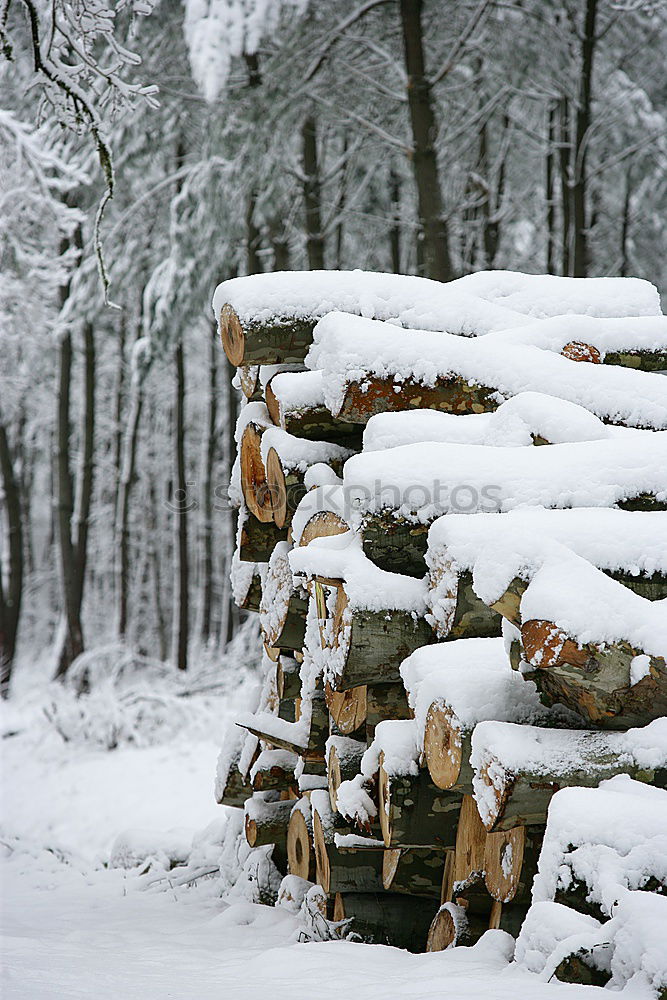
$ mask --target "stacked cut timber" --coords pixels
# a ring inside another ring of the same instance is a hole
[[[592,875],[583,848],[560,832],[558,870],[571,869],[569,882],[545,888],[553,802],[569,794],[643,795],[650,813],[667,780],[662,717],[667,709],[667,501],[667,382],[657,374],[667,356],[667,327],[654,288],[632,279],[566,279],[505,273],[471,275],[444,286],[423,279],[356,273],[315,272],[253,276],[223,283],[215,295],[221,338],[246,400],[235,433],[239,453],[230,492],[240,511],[233,591],[240,608],[260,613],[264,684],[254,711],[241,715],[221,757],[216,792],[219,802],[242,809],[248,847],[265,855],[283,879],[278,899],[315,916],[329,936],[350,936],[418,951],[474,942],[490,927],[520,935],[517,954],[535,955],[540,919],[530,892],[557,917],[564,909],[604,929],[616,904],[602,897],[608,874]],[[651,859],[626,870],[623,905],[630,914],[637,894],[663,902],[664,876]],[[582,945],[559,963],[557,977],[591,983],[605,979]],[[600,940],[619,942],[622,936],[611,926]]]

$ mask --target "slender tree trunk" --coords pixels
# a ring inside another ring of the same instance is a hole
[[[322,231],[321,208],[321,185],[318,159],[316,122],[312,115],[308,115],[303,122],[302,131],[302,147],[304,182],[305,225],[307,245],[308,266],[312,270],[324,270],[324,239]]]
[[[390,252],[392,272],[396,274],[401,273],[401,239],[400,216],[400,180],[398,174],[392,169],[389,176],[389,187],[391,223],[389,234]]]
[[[145,372],[141,370],[133,374],[129,417],[125,435],[123,459],[119,486],[116,519],[117,532],[116,551],[117,555],[116,584],[118,607],[118,635],[121,640],[126,638],[128,630],[128,612],[130,581],[130,500],[136,477],[136,463],[140,424],[144,401],[144,384]]]
[[[126,325],[125,316],[122,314],[119,325],[118,354],[118,365],[114,395],[113,461],[114,479],[113,518],[113,538],[116,534],[116,516],[118,509],[118,501],[122,469],[123,440],[122,423],[123,407],[125,395],[125,359]]]
[[[202,487],[202,506],[201,522],[202,526],[201,575],[201,638],[203,643],[208,643],[211,636],[212,610],[214,589],[213,536],[213,478],[216,449],[217,405],[217,371],[218,345],[216,328],[214,324],[209,341],[209,387],[206,439],[203,460],[204,471]]]
[[[417,191],[418,211],[422,234],[423,268],[425,276],[443,281],[450,281],[454,276],[450,254],[448,228],[443,211],[443,204],[436,153],[434,144],[437,132],[431,86],[425,71],[423,45],[422,0],[400,0],[400,11],[404,44],[405,67],[408,79],[408,98],[413,140],[412,163]]]
[[[225,562],[224,585],[222,597],[221,636],[225,648],[231,641],[235,633],[239,619],[238,610],[233,600],[230,577],[237,530],[237,512],[232,508],[228,509],[227,529],[225,541]],[[236,450],[236,444],[234,436],[238,412],[238,404],[236,392],[231,383],[235,370],[227,360],[225,371],[227,429],[227,437],[225,451],[225,479],[229,483]]]
[[[176,667],[181,670],[187,670],[187,662],[189,631],[189,563],[188,540],[188,509],[185,450],[185,372],[183,344],[180,340],[175,349],[174,359],[175,365],[174,440],[174,448],[177,510],[176,515],[176,585],[174,595],[174,640],[173,649]]]
[[[341,169],[341,176],[337,208],[338,221],[336,227],[335,249],[336,257],[336,268],[340,271],[343,267],[344,229],[343,219],[347,198],[346,170],[347,160],[347,134],[344,133],[343,137],[342,152],[343,163]]]
[[[0,467],[7,523],[8,545],[8,569],[6,590],[3,581],[3,569],[0,564],[0,697],[8,698],[16,647],[23,591],[24,567],[23,528],[20,492],[9,447],[5,425],[0,421]]]
[[[562,233],[561,256],[561,273],[565,276],[571,276],[572,245],[571,180],[571,150],[569,101],[567,97],[562,96],[559,107],[560,115],[559,161],[561,194],[561,225]]]
[[[556,263],[555,254],[556,244],[555,223],[554,154],[556,139],[556,125],[557,105],[552,103],[548,110],[548,130],[547,151],[545,167],[546,232],[546,272],[550,274],[556,274]]]
[[[94,328],[92,323],[86,322],[83,329],[84,357],[84,406],[82,420],[82,449],[81,462],[77,477],[77,493],[74,514],[74,546],[76,597],[80,613],[84,593],[88,553],[88,541],[95,470],[94,456],[96,415],[95,403],[96,359]]]
[[[589,268],[587,164],[588,148],[588,137],[592,122],[592,78],[596,39],[596,24],[598,0],[586,0],[586,6],[581,51],[581,69],[578,100],[575,121],[575,161],[573,167],[572,201],[573,225],[574,230],[572,272],[575,277],[587,277]]]
[[[626,177],[625,192],[623,206],[621,234],[621,257],[620,276],[627,277],[629,272],[629,248],[630,218],[632,183],[632,168],[628,167]]]
[[[252,190],[248,197],[246,213],[247,259],[247,273],[252,274],[261,273],[263,269],[259,251],[261,244],[261,233],[255,222],[256,193]]]

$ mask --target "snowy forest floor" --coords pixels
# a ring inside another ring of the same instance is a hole
[[[508,936],[490,931],[475,948],[418,956],[393,949],[345,942],[299,944],[297,919],[286,911],[243,902],[223,903],[211,881],[195,888],[146,889],[146,880],[123,869],[105,867],[113,841],[122,830],[137,828],[155,832],[156,837],[176,828],[187,838],[221,815],[213,799],[213,781],[220,734],[226,720],[243,699],[243,688],[252,682],[249,673],[241,673],[240,691],[197,694],[177,701],[172,678],[150,685],[161,709],[140,721],[138,738],[105,750],[110,714],[118,727],[118,706],[107,691],[86,716],[50,688],[58,704],[57,727],[44,714],[45,707],[53,719],[53,704],[30,675],[24,679],[14,700],[3,708],[2,822],[1,845],[3,996],[6,1000],[68,1000],[78,998],[145,1000],[257,1000],[269,996],[273,1000],[324,1000],[363,993],[365,1000],[452,998],[458,1000],[536,1000],[603,995],[597,988],[546,984],[508,964]]]

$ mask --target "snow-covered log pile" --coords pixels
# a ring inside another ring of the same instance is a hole
[[[421,951],[474,942],[490,927],[518,935],[517,960],[533,972],[619,987],[636,975],[656,990],[665,989],[664,961],[639,954],[633,943],[664,905],[667,744],[667,385],[667,325],[653,287],[637,279],[571,279],[486,271],[445,285],[419,278],[357,272],[308,272],[235,278],[217,288],[214,303],[224,347],[246,398],[235,433],[239,453],[229,493],[240,512],[233,587],[240,608],[259,612],[264,651],[264,685],[254,711],[239,717],[220,758],[217,800],[240,811],[249,853],[261,851],[267,898],[286,898],[316,915],[325,936],[350,936]]]

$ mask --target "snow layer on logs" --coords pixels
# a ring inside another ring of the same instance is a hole
[[[623,315],[617,312],[616,316],[598,317],[580,315],[551,318],[512,330],[503,331],[494,336],[496,343],[531,345],[550,351],[560,353],[567,344],[573,342],[583,343],[597,348],[603,360],[608,352],[654,352],[667,350],[667,317],[660,315],[634,316],[630,318],[617,318]]]
[[[276,272],[229,279],[216,287],[213,299],[213,311],[218,320],[223,304],[230,303],[242,324],[261,323],[318,317],[335,310],[396,322],[404,326],[475,335],[516,326],[527,317],[539,318],[567,313],[577,313],[602,316],[630,316],[659,314],[660,306],[657,290],[649,282],[634,278],[605,278],[583,279],[525,274],[507,271],[480,272],[445,284],[419,277],[356,270]]]
[[[271,389],[283,410],[292,412],[325,405],[324,384],[322,371],[301,371],[299,372],[282,372],[274,377],[271,383]]]
[[[508,722],[486,721],[479,723],[473,732],[471,764],[475,771],[473,782],[474,792],[481,818],[486,825],[496,805],[496,789],[500,792],[513,775],[529,769],[532,775],[548,777],[582,771],[592,774],[604,767],[611,757],[621,766],[635,766],[643,769],[654,770],[667,766],[667,718],[660,718],[641,728],[630,729],[626,732],[603,732],[548,729]],[[484,771],[491,780],[493,787],[479,777]]]
[[[399,392],[401,382],[408,379],[431,387],[439,380],[458,375],[470,383],[497,390],[500,400],[527,391],[540,391],[547,385],[551,395],[579,404],[604,419],[633,426],[659,428],[667,427],[667,389],[662,375],[613,366],[605,366],[575,361],[533,346],[498,343],[494,337],[471,339],[419,330],[411,331],[409,337],[392,325],[341,313],[330,313],[318,322],[306,363],[310,368],[324,371],[326,405],[335,415],[342,405],[347,386],[355,380],[362,384],[371,376],[394,382]]]
[[[301,498],[292,518],[291,527],[292,540],[296,546],[300,544],[303,531],[310,520],[318,513],[334,513],[342,517],[345,510],[344,495],[342,489],[342,481],[329,466],[320,463],[310,467],[304,479],[304,484],[308,492]]]
[[[504,270],[489,270],[469,274],[452,283],[456,287],[524,314],[536,317],[548,317],[567,314],[579,314],[601,317],[629,317],[661,314],[660,299],[656,287],[644,279],[611,277],[575,278],[540,274],[536,275]]]
[[[288,556],[291,547],[289,542],[283,541],[276,544],[270,557],[262,591],[262,598],[260,608],[260,621],[264,634],[270,636],[276,635],[286,616],[290,598],[294,589]]]
[[[663,512],[627,511],[617,509],[581,508],[562,509],[526,508],[499,514],[449,514],[436,520],[429,529],[426,561],[432,572],[452,564],[460,572],[472,572],[475,593],[489,605],[497,600],[516,576],[529,581],[539,567],[563,546],[602,571],[625,571],[631,575],[667,573],[667,518]]]
[[[625,499],[644,493],[667,499],[667,432],[648,432],[621,439],[553,445],[548,447],[504,449],[487,446],[432,443],[408,445],[381,452],[360,453],[345,463],[343,481],[354,501],[356,521],[365,513],[390,509],[409,520],[426,522],[448,512],[507,511],[520,506],[569,507],[577,506],[610,507]]]
[[[321,441],[311,441],[291,434],[286,431],[271,424],[263,433],[261,441],[261,454],[262,460],[266,465],[270,449],[274,449],[277,453],[284,469],[296,471],[303,473],[311,466],[318,463],[325,463],[336,460],[341,461],[353,454],[351,450],[332,443]]]
[[[523,680],[521,674],[511,668],[505,650],[504,641],[502,637],[462,639],[423,647],[413,653],[403,661],[400,670],[422,741],[428,709],[434,701],[445,702],[454,714],[450,722],[455,729],[470,731],[480,722],[488,720],[509,721],[517,723],[535,722],[546,717],[547,712],[540,702],[536,687],[532,682]]]
[[[535,573],[521,600],[521,621],[537,620],[550,621],[580,643],[610,644],[624,640],[643,653],[667,658],[667,599],[650,601],[625,587],[564,547],[558,547]]]
[[[360,536],[349,530],[343,534],[313,539],[308,545],[291,550],[289,556],[290,564],[294,575],[312,578],[316,576],[343,581],[343,587],[348,598],[348,606],[359,610],[378,611],[403,610],[419,615],[425,615],[427,590],[426,581],[380,569],[364,554]]]
[[[633,429],[605,425],[594,413],[574,403],[538,392],[523,392],[505,401],[494,412],[461,415],[429,409],[381,413],[370,417],[363,436],[363,451],[370,452],[422,442],[433,442],[515,447],[533,445],[535,436],[539,436],[552,444],[595,440],[639,433]]]
[[[554,795],[549,807],[546,830],[533,889],[533,901],[554,900],[558,891],[568,891],[573,879],[587,886],[587,901],[597,904],[606,916],[611,916],[615,905],[625,891],[643,889],[651,876],[667,886],[667,791],[644,784],[625,775],[617,775],[592,789],[576,787],[562,789]]]

